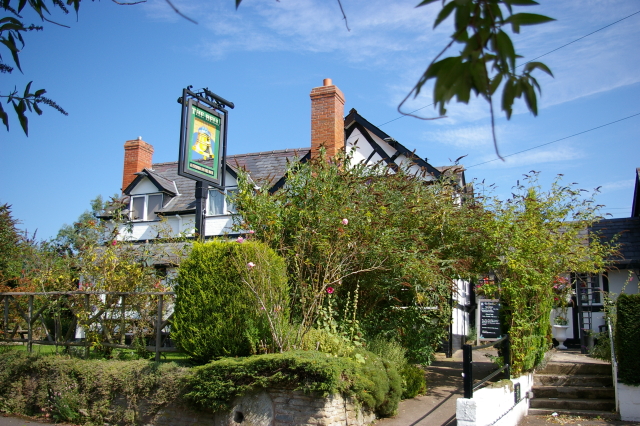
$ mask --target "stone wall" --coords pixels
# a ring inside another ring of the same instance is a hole
[[[196,411],[189,407],[179,403],[174,403],[161,409],[153,416],[143,418],[144,426],[238,426],[302,426],[306,425],[321,426],[363,426],[371,424],[375,419],[375,414],[363,409],[350,398],[346,399],[339,395],[324,397],[306,394],[300,391],[282,390],[271,389],[250,394],[236,399],[230,412],[216,413],[209,413]]]

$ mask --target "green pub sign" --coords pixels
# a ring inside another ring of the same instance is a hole
[[[189,177],[195,180],[207,181],[215,186],[220,186],[224,184],[222,176],[225,144],[222,139],[224,135],[223,120],[220,113],[213,109],[204,106],[193,100],[189,100],[186,109],[186,120],[183,124],[183,129],[181,137],[181,143],[179,169],[179,174]]]

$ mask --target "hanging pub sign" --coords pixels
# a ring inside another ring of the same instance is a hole
[[[226,153],[225,115],[217,110],[204,105],[196,99],[192,98],[183,104],[183,115],[182,119],[179,164],[178,171],[179,175],[198,181],[205,181],[211,185],[220,188],[224,188],[224,168]]]

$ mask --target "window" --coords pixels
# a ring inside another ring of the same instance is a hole
[[[130,213],[130,219],[136,221],[152,221],[160,218],[154,212],[162,208],[163,204],[163,194],[149,194],[147,195],[131,196]]]
[[[207,215],[213,216],[216,215],[223,215],[235,213],[235,207],[227,200],[227,196],[238,190],[234,187],[233,189],[229,189],[223,192],[217,189],[210,189],[209,193],[207,211]]]
[[[576,274],[575,278],[577,295],[579,295],[581,304],[586,305],[598,305],[602,304],[602,289],[600,285],[600,280],[598,275],[586,274]]]

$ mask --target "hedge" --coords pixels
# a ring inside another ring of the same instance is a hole
[[[625,294],[619,294],[617,301],[617,315],[615,339],[617,362],[618,360],[618,379],[623,383],[630,385],[640,385],[640,294],[629,295]]]
[[[228,356],[246,356],[254,354],[260,350],[273,352],[275,348],[267,315],[271,315],[272,322],[284,323],[288,322],[288,286],[284,260],[264,244],[256,242],[230,242],[214,241],[206,243],[195,243],[189,256],[180,266],[177,279],[176,302],[171,333],[179,348],[197,362],[205,363],[213,359]],[[247,279],[253,282],[266,307],[262,305],[247,284]],[[246,266],[250,259],[253,266]],[[248,273],[252,276],[242,276]]]
[[[361,350],[365,363],[360,363],[351,358],[335,357],[329,354],[313,351],[295,351],[276,354],[261,355],[244,358],[230,358],[214,361],[206,365],[195,368],[185,398],[201,407],[208,407],[217,410],[228,410],[234,398],[245,394],[255,389],[275,387],[299,390],[326,395],[338,393],[354,397],[381,417],[386,417],[395,415],[403,389],[400,376],[394,365],[372,353]]]
[[[98,425],[109,424],[133,425],[142,423],[145,417],[164,405],[180,397],[188,369],[172,363],[158,364],[149,361],[83,360],[66,356],[51,355],[39,356],[16,350],[8,350],[0,355],[0,411],[31,416],[42,416],[49,420]],[[140,412],[138,403],[145,399],[145,412]]]

